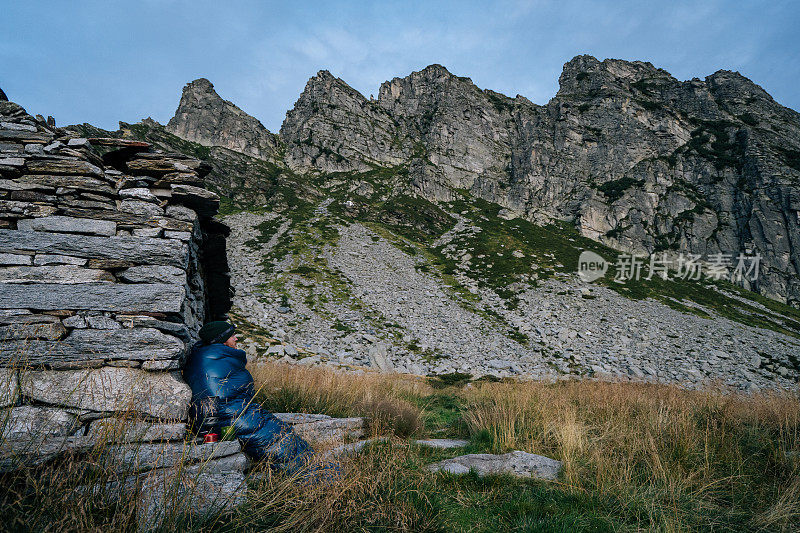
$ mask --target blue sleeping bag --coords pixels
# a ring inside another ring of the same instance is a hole
[[[310,445],[292,431],[291,427],[260,406],[254,398],[254,381],[246,366],[246,355],[244,351],[218,343],[207,345],[199,344],[194,347],[183,370],[183,377],[192,390],[192,399],[189,412],[191,426],[196,430],[212,431],[219,434],[224,427],[232,426],[246,453],[255,460],[267,460],[276,468],[286,471],[298,471],[309,464],[313,450]]]

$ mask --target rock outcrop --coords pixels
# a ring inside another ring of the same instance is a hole
[[[118,138],[84,138],[30,116],[19,105],[0,101],[0,393],[4,465],[18,448],[23,457],[34,443],[34,452],[84,446],[95,441],[100,427],[127,423],[139,428],[117,436],[122,441],[181,439],[186,435],[170,428],[182,427],[191,394],[179,373],[188,348],[197,338],[198,329],[207,320],[226,314],[230,304],[225,238],[229,229],[211,218],[219,206],[219,197],[203,188],[202,176],[210,169],[200,161],[183,155],[155,152],[148,143]],[[60,437],[59,443],[42,443]]]
[[[279,142],[276,136],[268,131],[258,120],[244,112],[231,102],[224,100],[216,93],[212,84],[207,79],[201,78],[187,84],[184,88],[178,109],[167,125],[168,131],[182,138],[207,146],[219,146],[264,159],[270,159],[279,146]]]
[[[543,456],[522,451],[514,451],[502,455],[488,454],[468,454],[445,460],[429,465],[428,470],[434,472],[444,472],[452,474],[464,474],[474,471],[480,477],[488,475],[509,475],[517,477],[550,480],[557,479],[563,465],[561,461],[556,460]]]
[[[375,102],[367,99],[340,79],[323,70],[310,79],[293,109],[289,111],[279,134],[286,144],[286,164],[292,169],[303,172],[340,172],[369,170],[376,165],[387,166],[396,165],[408,160],[413,152],[413,143],[404,137],[404,132],[391,114]]]

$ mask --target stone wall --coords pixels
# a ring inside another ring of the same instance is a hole
[[[227,227],[211,218],[218,211],[219,197],[202,188],[202,178],[209,169],[203,162],[180,154],[158,153],[147,143],[120,138],[78,138],[72,133],[55,127],[53,119],[33,118],[17,105],[0,98],[0,428],[5,442],[57,437],[85,441],[124,416],[133,430],[116,436],[125,442],[182,438],[190,391],[178,372],[203,322],[225,316],[231,303],[225,245]]]

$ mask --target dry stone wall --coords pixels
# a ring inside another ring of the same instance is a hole
[[[225,241],[227,227],[212,219],[219,205],[219,197],[203,188],[202,177],[210,170],[203,162],[183,155],[156,152],[149,144],[122,138],[79,138],[42,117],[32,117],[16,104],[0,98],[0,428],[5,442],[40,441],[59,437],[80,447],[103,436],[123,417],[133,429],[117,435],[118,441],[179,440],[186,432],[180,423],[185,417],[191,392],[178,373],[202,323],[225,315],[230,303]]]

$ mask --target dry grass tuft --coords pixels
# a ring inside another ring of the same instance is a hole
[[[369,416],[372,434],[383,434],[390,431],[400,436],[408,436],[420,433],[423,427],[421,410],[409,401],[409,397],[428,394],[432,388],[423,381],[406,376],[371,373],[356,374],[335,372],[329,369],[298,366],[267,362],[250,367],[256,384],[259,400],[274,412],[297,412],[322,413],[334,416]]]
[[[800,449],[800,411],[797,394],[772,392],[749,396],[708,392],[692,392],[669,386],[589,382],[562,384],[483,384],[464,394],[468,406],[464,416],[472,434],[486,436],[494,452],[518,449],[558,458],[565,463],[563,481],[573,490],[618,498],[624,507],[648,501],[654,515],[672,525],[684,523],[680,514],[667,518],[670,512],[690,504],[698,511],[725,506],[730,498],[742,497],[757,483],[765,492],[759,496],[775,502],[759,515],[757,524],[771,527],[797,519],[800,506],[800,476],[785,456]],[[776,470],[768,472],[754,465],[764,461]]]

